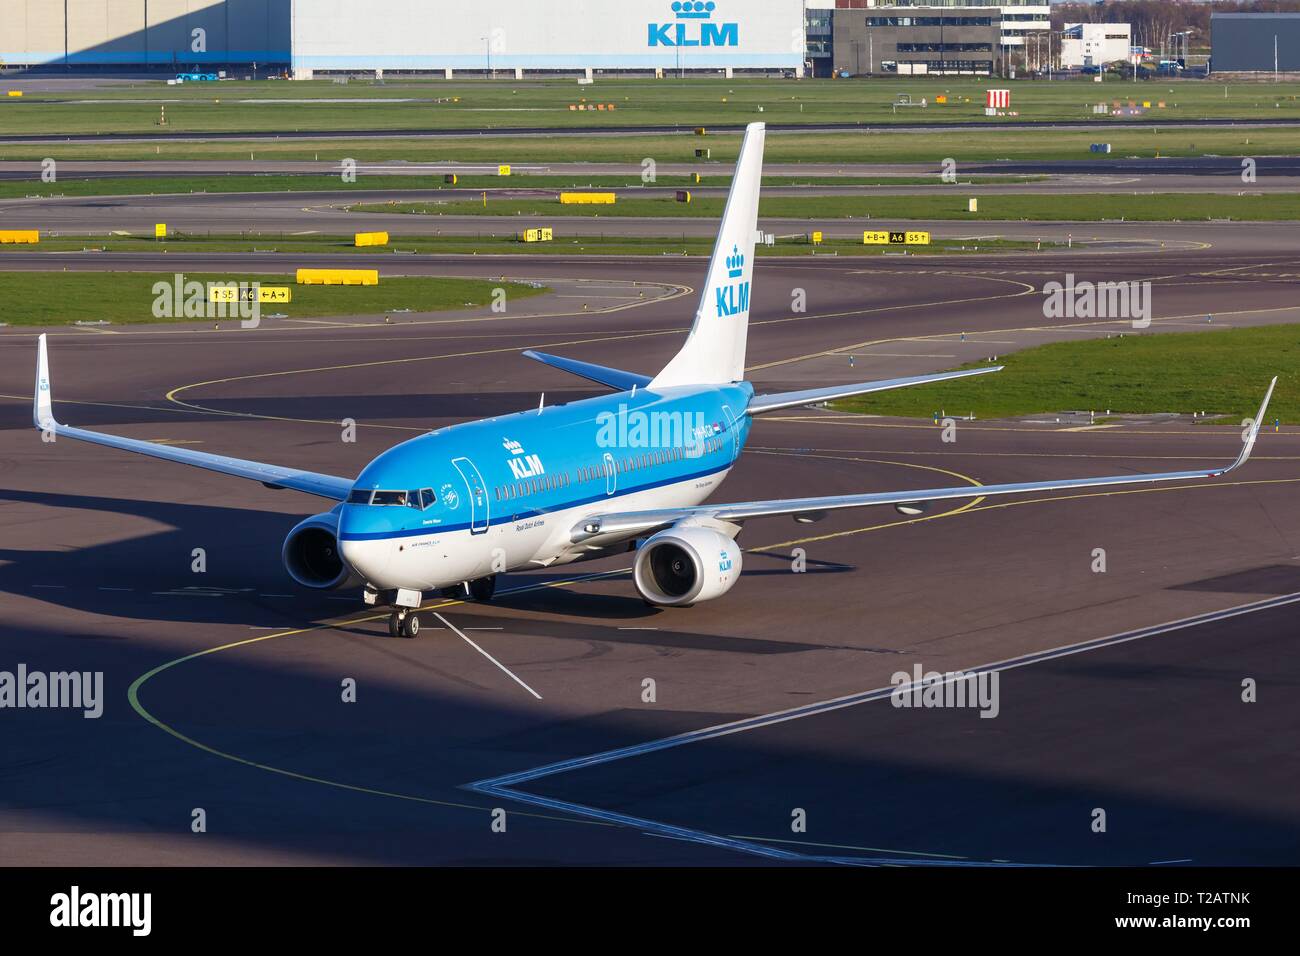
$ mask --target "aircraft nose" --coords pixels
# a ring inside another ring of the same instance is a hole
[[[360,575],[370,583],[381,586],[392,559],[394,546],[392,538],[375,535],[372,529],[367,530],[355,515],[349,515],[349,508],[345,507],[340,517],[338,538],[340,551],[345,561]]]
[[[384,575],[391,561],[392,553],[392,542],[384,540],[341,540],[340,547],[343,558],[351,567],[369,583],[381,586],[385,583]]]

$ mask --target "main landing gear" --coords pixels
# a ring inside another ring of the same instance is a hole
[[[469,596],[476,601],[483,602],[490,601],[494,595],[496,584],[496,575],[490,575],[470,582],[466,582],[465,587]]]
[[[421,628],[421,621],[418,611],[402,608],[398,608],[389,616],[388,625],[390,636],[412,639],[418,636]]]
[[[441,592],[442,597],[452,600],[462,600],[469,599],[479,602],[487,602],[491,600],[495,592],[496,582],[496,575],[489,575],[472,581],[463,582],[459,585],[443,588]]]

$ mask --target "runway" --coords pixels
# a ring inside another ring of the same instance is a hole
[[[1132,158],[1098,155],[1085,160],[1004,160],[993,162],[962,162],[956,167],[961,176],[1067,177],[1064,182],[1084,184],[1094,180],[1098,187],[1133,182],[1188,190],[1211,179],[1241,182],[1242,158],[1234,156]],[[252,175],[337,176],[341,168],[338,160],[157,160],[59,160],[57,168],[60,179],[151,178],[174,176]],[[943,170],[942,163],[810,162],[765,163],[764,177],[937,177]],[[450,158],[441,162],[390,161],[357,163],[360,189],[367,175],[422,177],[452,174],[497,176],[498,163],[463,163]],[[639,163],[597,162],[521,163],[504,150],[499,160],[510,164],[517,175],[626,176],[641,178],[645,168]],[[1300,178],[1300,158],[1288,156],[1262,156],[1254,158],[1261,188]],[[693,162],[661,162],[656,165],[657,176],[688,176],[697,172],[707,176],[730,175],[730,164],[712,159]],[[34,161],[0,160],[0,180],[39,182],[43,165]],[[1027,190],[1039,184],[1027,182],[1013,184],[1017,190]],[[509,178],[502,177],[502,186],[514,185]]]
[[[637,598],[623,559],[507,576],[491,605],[447,603],[417,641],[394,640],[352,593],[309,593],[292,585],[278,563],[281,538],[318,500],[66,441],[47,446],[30,426],[34,329],[0,328],[0,610],[6,623],[6,666],[105,672],[105,716],[85,721],[78,712],[11,711],[0,822],[0,856],[14,863],[760,864],[773,861],[919,865],[1294,863],[1300,816],[1289,744],[1300,728],[1290,603],[1219,613],[1300,591],[1300,430],[1264,431],[1250,465],[1227,478],[1188,485],[965,502],[913,519],[873,508],[810,525],[757,520],[744,529],[745,575],[728,596],[684,610],[652,610]],[[396,441],[448,423],[592,395],[586,384],[519,356],[529,346],[643,372],[660,367],[685,335],[704,260],[421,256],[382,261],[383,273],[502,276],[546,282],[556,290],[509,310],[276,322],[252,331],[178,325],[50,330],[58,414],[67,423],[344,475]],[[1153,281],[1154,332],[1298,321],[1300,256],[1286,246],[1224,243],[1232,229],[1199,226],[1200,246],[1101,257],[1061,251],[1029,258],[759,260],[747,365],[760,392],[931,371],[1048,341],[1118,333],[1127,323],[1044,318],[1038,288],[1060,275]],[[1237,453],[1238,431],[1157,416],[1094,430],[1072,410],[1022,421],[959,421],[957,443],[943,443],[932,423],[805,409],[764,417],[718,500],[1019,480],[1222,463]],[[898,670],[972,668],[1026,658],[1001,674],[1001,715],[898,709],[876,696]],[[0,267],[274,272],[311,256],[18,253],[0,255]],[[1243,677],[1259,682],[1259,703],[1241,702]],[[632,299],[630,282],[654,282],[655,295]],[[1090,830],[1094,808],[1108,810],[1107,832]],[[356,442],[340,441],[342,419],[358,422]],[[790,310],[795,288],[808,291],[807,312]],[[356,681],[356,703],[341,701],[343,680]],[[205,810],[207,832],[191,832],[194,810]],[[1093,572],[1095,548],[1107,551],[1107,572]],[[192,571],[194,548],[205,549],[206,572]],[[537,692],[526,694],[485,653]],[[318,257],[340,266],[363,256]],[[1066,657],[1057,649],[1099,641]]]
[[[39,143],[97,143],[290,140],[301,139],[433,139],[470,136],[501,136],[577,137],[664,134],[692,136],[698,127],[692,124],[603,124],[599,125],[458,127],[428,128],[282,129],[274,131],[221,130],[77,133],[65,134],[32,133],[0,135],[0,145]],[[768,131],[776,135],[801,135],[824,132],[879,132],[902,131],[925,132],[1013,131],[1029,128],[1043,130],[1095,130],[1103,133],[1110,130],[1159,128],[1238,129],[1287,127],[1297,125],[1296,119],[1163,118],[1158,120],[1126,119],[1119,122],[1020,119],[1012,123],[997,120],[798,123],[767,122]],[[746,123],[709,124],[714,133],[742,133]]]

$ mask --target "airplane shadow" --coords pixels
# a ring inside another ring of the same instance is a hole
[[[138,519],[146,526],[127,537],[81,546],[0,546],[0,591],[99,615],[179,622],[265,625],[269,617],[289,626],[364,610],[357,590],[322,592],[300,587],[289,579],[279,559],[283,537],[313,506],[304,499],[302,511],[277,513],[195,503],[0,489],[0,503],[32,505],[84,513],[85,538],[94,541],[105,526],[119,527],[109,514]],[[594,593],[562,584],[609,568],[606,560],[502,577],[494,605],[556,619],[555,627],[571,631],[576,625],[560,618],[577,618],[604,634],[612,621],[642,622],[656,618],[663,611],[646,605],[627,582],[626,594]],[[788,558],[777,554],[751,554],[746,576],[789,575]],[[807,573],[842,573],[849,566],[810,560]],[[650,643],[671,641],[668,630],[645,632],[641,639]],[[347,630],[388,637],[381,627],[368,623]],[[204,551],[205,571],[194,571],[194,550]],[[507,593],[518,586],[532,586],[535,590]],[[679,635],[687,643],[700,636],[688,633]],[[775,567],[754,567],[755,563],[769,560]],[[612,560],[630,561],[630,554]]]

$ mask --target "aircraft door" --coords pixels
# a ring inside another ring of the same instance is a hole
[[[489,501],[485,486],[477,468],[468,458],[460,457],[451,461],[465,482],[470,510],[470,529],[472,534],[482,534],[488,530],[490,519]]]
[[[608,452],[603,455],[607,495],[613,495],[617,487],[617,472],[614,457]]]

